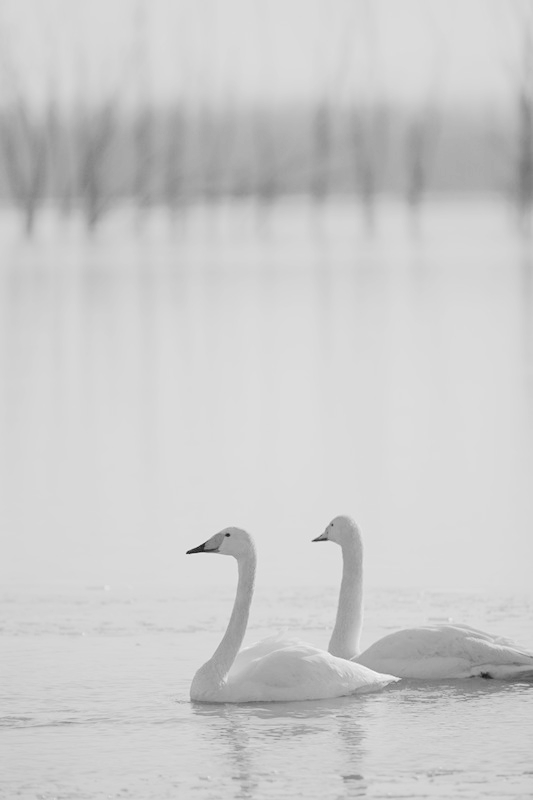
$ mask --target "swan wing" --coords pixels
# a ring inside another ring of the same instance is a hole
[[[527,654],[527,648],[522,648],[509,638],[492,634],[486,632],[468,625],[460,623],[446,624],[424,626],[431,630],[437,630],[442,631],[447,629],[454,630],[458,634],[461,632],[472,635],[479,639],[496,644],[507,646],[520,650]]]
[[[282,631],[250,645],[240,651],[237,656],[232,666],[229,674],[230,678],[236,678],[243,670],[247,669],[252,662],[264,657],[272,652],[292,645],[297,646],[302,644],[300,640],[294,637],[289,636],[285,631]]]
[[[346,660],[334,657],[328,653],[301,642],[297,642],[271,651],[251,661],[234,676],[230,673],[227,686],[228,700],[237,698],[242,702],[249,700],[311,700],[337,697],[353,694],[380,690],[388,684],[397,680],[395,676],[379,674],[365,667]]]
[[[391,672],[401,677],[427,679],[463,678],[476,676],[510,678],[533,676],[533,654],[502,637],[495,636],[465,625],[437,625],[406,629],[389,634],[376,642],[354,660],[375,670]]]

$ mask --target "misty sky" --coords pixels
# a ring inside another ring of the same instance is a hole
[[[509,95],[517,65],[518,44],[524,18],[524,4],[517,0],[306,0],[151,0],[92,0],[91,4],[62,0],[5,0],[0,9],[0,27],[4,97],[18,87],[38,101],[52,92],[65,100],[78,96],[88,99],[114,93],[133,103],[144,92],[156,101],[180,98],[226,102],[306,99],[320,94],[347,100],[357,91],[360,95],[412,102],[423,101],[429,92],[438,92],[444,101],[502,101]]]

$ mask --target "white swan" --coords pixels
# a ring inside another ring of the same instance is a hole
[[[330,653],[368,667],[379,672],[391,673],[402,678],[427,679],[442,679],[476,677],[507,679],[533,679],[533,653],[507,639],[488,634],[465,625],[439,624],[406,629],[386,635],[360,654],[360,639],[363,616],[363,550],[361,534],[355,522],[348,517],[340,516],[334,519],[322,534],[312,541],[333,541],[341,546],[343,557],[343,573],[335,625],[328,649]]]
[[[226,632],[214,654],[196,673],[191,685],[190,694],[192,700],[210,702],[286,701],[322,699],[378,690],[399,679],[390,675],[379,674],[365,667],[336,657],[302,642],[285,640],[279,637],[271,637],[238,653],[246,630],[254,586],[256,563],[256,553],[252,537],[241,529],[230,527],[221,531],[199,546],[188,551],[188,553],[216,553],[235,557],[238,565],[238,585],[234,606]]]

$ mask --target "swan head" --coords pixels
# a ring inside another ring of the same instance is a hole
[[[357,525],[353,519],[347,516],[342,515],[334,518],[329,524],[321,535],[312,540],[313,542],[326,541],[331,541],[336,543],[342,547],[357,541],[361,544],[361,534]]]
[[[188,550],[186,554],[203,553],[212,553],[232,556],[238,559],[242,559],[254,554],[255,548],[253,540],[250,534],[243,530],[235,527],[227,527],[214,535],[199,546]]]

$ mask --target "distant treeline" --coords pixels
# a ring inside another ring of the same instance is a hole
[[[381,105],[338,108],[325,101],[314,105],[270,108],[189,108],[182,105],[160,108],[147,106],[131,113],[112,102],[65,113],[52,104],[41,114],[31,113],[23,103],[13,103],[0,109],[0,198],[19,207],[27,232],[31,234],[40,206],[53,202],[61,213],[81,212],[92,230],[109,209],[125,201],[136,203],[141,214],[153,206],[167,206],[169,213],[178,215],[181,208],[200,199],[214,202],[223,197],[253,197],[266,204],[290,194],[307,194],[319,203],[338,193],[352,194],[359,203],[369,225],[373,224],[375,208],[380,196],[392,193],[403,196],[415,215],[428,192],[473,193],[501,191],[514,201],[519,211],[529,213],[533,197],[533,169],[528,177],[525,173],[533,162],[533,129],[528,131],[526,141],[519,108],[514,119],[482,110],[445,110],[432,105],[413,111]]]

